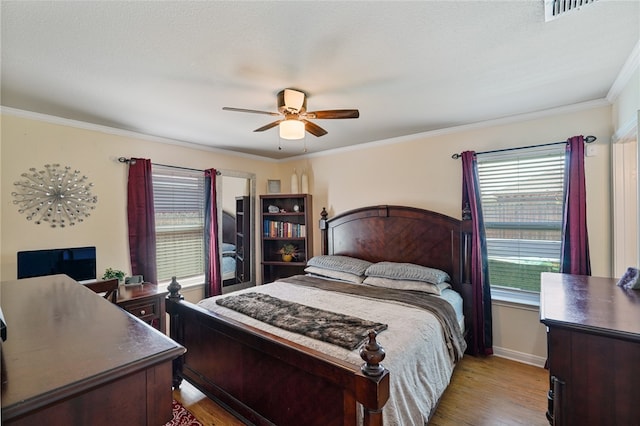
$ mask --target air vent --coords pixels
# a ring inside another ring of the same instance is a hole
[[[544,0],[545,10],[545,21],[548,22],[552,20],[556,19],[568,13],[579,9],[584,6],[595,3],[598,0]]]

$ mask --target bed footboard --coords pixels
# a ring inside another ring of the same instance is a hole
[[[174,386],[178,387],[184,378],[208,396],[249,424],[268,425],[306,424],[311,425],[356,425],[361,417],[365,426],[382,425],[382,409],[389,396],[389,373],[380,363],[385,353],[376,342],[374,331],[369,336],[369,341],[363,348],[361,355],[366,362],[360,368],[265,332],[210,312],[182,299],[177,289],[171,289],[165,308],[170,316],[170,333],[172,338],[187,348],[187,352],[174,362]],[[365,408],[362,417],[358,412],[358,402]]]

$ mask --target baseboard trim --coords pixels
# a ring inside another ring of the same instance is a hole
[[[494,355],[500,357],[531,365],[543,368],[546,362],[546,358],[505,348],[497,347],[494,346],[493,349]]]

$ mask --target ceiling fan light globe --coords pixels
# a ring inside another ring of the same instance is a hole
[[[288,119],[283,121],[279,125],[279,134],[280,138],[290,140],[294,140],[303,139],[305,135],[305,123],[301,121],[294,119]]]

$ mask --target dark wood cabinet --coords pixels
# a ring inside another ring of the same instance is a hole
[[[172,361],[184,353],[184,348],[166,336],[135,319],[116,306],[65,275],[53,275],[0,283],[1,306],[7,325],[7,339],[1,343],[2,362],[1,417],[4,425],[86,425],[109,426],[114,425],[153,426],[162,425],[172,419]]]
[[[548,352],[548,362],[550,378],[549,403],[547,417],[551,425],[640,425],[640,411],[637,406],[637,387],[640,381],[640,291],[623,289],[617,286],[615,279],[552,273],[543,273],[541,277],[541,301],[540,308],[541,322],[547,326]]]
[[[260,203],[262,226],[262,255],[263,283],[269,283],[277,279],[303,273],[312,250],[312,228],[311,224],[312,210],[312,197],[308,194],[278,194],[260,196]],[[285,261],[279,251],[287,244],[293,245],[297,250],[296,256],[289,261]]]
[[[236,250],[236,282],[241,283],[246,282],[251,280],[251,275],[250,271],[251,263],[251,244],[250,197],[247,196],[236,197]]]

